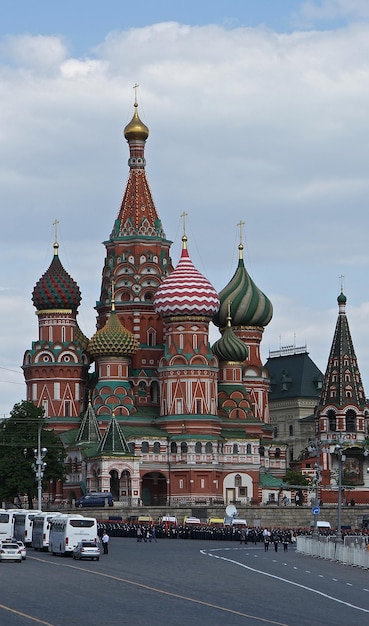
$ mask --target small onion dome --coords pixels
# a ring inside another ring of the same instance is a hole
[[[104,356],[127,356],[135,354],[138,350],[139,346],[138,342],[132,333],[123,326],[119,320],[114,309],[110,315],[104,327],[96,332],[89,342],[88,351],[93,357]]]
[[[132,140],[139,140],[146,141],[149,135],[149,130],[147,126],[140,120],[138,113],[138,104],[136,101],[134,104],[135,109],[133,117],[131,121],[127,124],[124,130],[124,136],[128,142]]]
[[[242,362],[248,358],[248,349],[241,339],[236,336],[231,327],[230,318],[228,318],[227,326],[221,338],[214,343],[212,347],[212,351],[217,357],[220,362]]]
[[[341,304],[345,305],[347,301],[347,299],[345,295],[344,295],[342,291],[338,296],[337,301],[340,306]]]
[[[220,293],[220,300],[221,304],[218,312],[213,318],[213,322],[216,326],[221,328],[226,326],[227,320],[227,303],[232,302],[232,326],[256,326],[265,327],[271,320],[273,313],[273,308],[271,302],[263,292],[258,288],[250,277],[244,265],[242,254],[243,245],[239,245],[240,255],[238,266],[234,275],[228,284]]]
[[[38,311],[52,309],[69,309],[76,311],[81,302],[81,293],[77,284],[66,271],[60,261],[58,254],[58,243],[54,243],[54,257],[48,269],[39,280],[33,290],[32,299],[34,305]]]
[[[211,317],[215,314],[219,307],[219,297],[216,291],[209,281],[196,269],[191,260],[187,248],[187,237],[183,235],[182,240],[183,244],[181,256],[177,266],[170,275],[163,280],[156,293],[154,299],[154,306],[156,313],[163,317],[183,315],[197,315]]]

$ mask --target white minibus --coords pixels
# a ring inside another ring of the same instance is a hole
[[[12,512],[5,509],[0,509],[0,542],[13,537],[13,516]]]
[[[40,551],[48,550],[50,533],[51,526],[51,522],[53,518],[61,515],[61,512],[45,512],[35,515],[33,520],[32,533],[32,547],[36,550],[42,550]]]
[[[14,522],[13,535],[16,540],[23,541],[26,546],[31,546],[32,540],[32,525],[34,517],[42,511],[36,510],[24,510],[22,511],[16,512],[13,514]]]
[[[72,554],[74,547],[82,540],[98,542],[98,531],[96,518],[91,518],[76,514],[77,515],[61,515],[56,517],[51,521],[51,525],[48,550],[53,554],[58,554],[63,555]]]

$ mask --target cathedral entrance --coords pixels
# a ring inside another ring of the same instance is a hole
[[[151,472],[142,476],[142,488],[141,492],[142,502],[144,506],[161,506],[166,505],[167,497],[167,481],[165,476],[159,472]]]

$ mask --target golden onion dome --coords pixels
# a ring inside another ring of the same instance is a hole
[[[136,101],[134,104],[135,109],[132,120],[127,124],[124,130],[124,135],[127,141],[136,140],[140,140],[144,141],[148,138],[149,134],[149,130],[147,126],[142,122],[138,114],[138,104]]]

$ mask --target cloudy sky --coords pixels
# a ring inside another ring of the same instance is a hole
[[[238,221],[244,221],[245,262],[252,278],[274,303],[274,317],[264,333],[263,357],[285,345],[306,346],[314,362],[325,371],[338,311],[336,300],[342,283],[347,300],[347,313],[365,388],[369,395],[368,175],[369,151],[369,5],[368,0],[230,0],[174,1],[70,0],[51,3],[47,0],[2,0],[0,31],[0,196],[3,221],[0,235],[0,416],[8,415],[14,403],[26,398],[21,367],[24,352],[38,336],[37,319],[31,301],[32,288],[51,262],[55,217],[59,220],[60,261],[81,287],[83,299],[78,319],[82,329],[89,337],[95,332],[95,302],[98,297],[105,249],[101,242],[108,238],[118,211],[128,175],[128,147],[121,132],[133,114],[134,83],[138,83],[139,114],[151,131],[146,147],[147,177],[168,238],[173,241],[172,260],[177,264],[182,230],[180,213],[188,212],[187,232],[192,260],[219,291],[229,281],[237,265]]]

